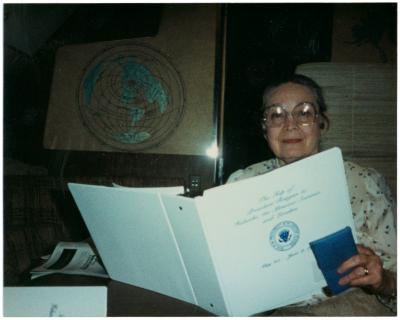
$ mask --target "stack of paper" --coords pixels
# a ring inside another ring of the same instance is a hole
[[[109,276],[103,267],[99,262],[98,258],[88,243],[82,242],[59,242],[53,252],[42,265],[31,270],[31,279],[46,275],[55,273],[72,274],[94,276],[108,278]]]

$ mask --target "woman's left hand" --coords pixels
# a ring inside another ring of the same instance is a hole
[[[338,269],[338,273],[343,273],[352,268],[355,268],[350,273],[344,276],[339,280],[339,284],[342,285],[350,284],[351,286],[366,287],[375,291],[379,291],[382,287],[384,279],[384,271],[382,262],[379,256],[371,249],[361,245],[356,245],[359,253],[342,263]]]

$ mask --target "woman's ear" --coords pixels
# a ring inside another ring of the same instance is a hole
[[[329,125],[327,119],[326,119],[323,117],[320,121],[319,127],[321,131],[322,134],[326,133],[328,131]]]

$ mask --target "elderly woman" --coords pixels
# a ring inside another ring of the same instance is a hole
[[[340,279],[339,285],[351,284],[354,288],[335,297],[328,297],[322,293],[303,303],[277,310],[272,316],[308,315],[331,316],[374,315],[394,315],[396,307],[396,234],[394,216],[394,202],[389,189],[382,176],[373,169],[364,168],[346,160],[344,164],[358,240],[358,254],[343,262],[338,269],[338,273],[343,273],[352,268],[352,272]],[[326,114],[326,107],[321,88],[310,78],[300,75],[294,75],[289,79],[268,87],[263,94],[262,125],[265,139],[276,158],[252,165],[246,169],[236,171],[229,177],[228,183],[268,172],[319,152],[321,135],[329,128],[329,120]]]

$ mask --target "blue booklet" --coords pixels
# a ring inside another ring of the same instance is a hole
[[[340,278],[351,272],[351,270],[341,274],[337,273],[337,268],[345,261],[358,253],[352,233],[351,228],[350,227],[346,227],[334,233],[317,240],[310,242],[310,246],[317,261],[318,266],[322,272],[327,283],[328,284],[329,292],[334,295],[338,294],[350,288],[350,285],[340,285],[338,282]]]

